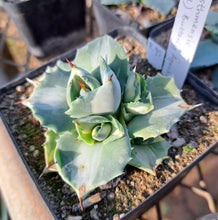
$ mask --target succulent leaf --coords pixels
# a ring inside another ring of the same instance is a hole
[[[77,140],[75,136],[69,132],[65,132],[58,140],[55,155],[55,160],[57,163],[57,168],[59,173],[63,180],[73,187],[77,194],[79,198],[84,198],[89,192],[93,190],[97,187],[122,174],[124,168],[130,159],[131,149],[129,141],[129,137],[126,135],[112,142],[105,144],[101,142],[96,143],[91,146],[80,140]]]
[[[142,3],[154,10],[156,10],[160,12],[165,15],[167,15],[172,9],[176,4],[176,1],[174,0],[142,0]]]
[[[146,81],[145,80],[142,75],[138,74],[139,73],[130,72],[126,85],[124,95],[123,102],[125,103],[141,101],[144,102],[152,102],[151,96],[150,98],[148,98],[151,91],[148,90]]]
[[[165,15],[167,15],[172,9],[176,4],[176,1],[172,0],[101,0],[101,3],[107,5],[113,5],[129,3],[134,2],[142,3],[146,5],[148,7],[154,10],[156,10],[160,12]]]
[[[108,143],[116,140],[124,136],[124,129],[122,125],[114,117],[109,115],[109,116],[105,117],[101,116],[90,116],[82,118],[77,119],[74,121],[76,126],[77,131],[79,135],[80,136],[76,139],[82,140],[88,144],[93,144],[97,142],[98,141],[103,141],[103,143]],[[97,140],[100,135],[102,140],[98,140]],[[102,139],[102,135],[105,137]],[[104,132],[107,131],[107,133]]]
[[[153,175],[155,175],[155,170],[154,172],[155,167],[161,163],[167,156],[168,154],[168,150],[170,147],[169,143],[159,136],[160,137],[155,138],[151,143],[147,142],[143,143],[137,145],[133,144],[132,156],[132,160],[129,163],[129,164],[145,171]]]
[[[213,10],[209,11],[206,19],[205,24],[206,28],[208,26],[214,26],[218,25],[218,12]]]
[[[70,73],[70,72],[63,70],[58,65],[53,68],[49,70],[48,68],[43,78],[37,87],[35,87],[33,93],[29,96],[30,103],[27,99],[27,101],[23,103],[30,108],[34,114],[35,117],[39,120],[41,124],[49,128],[54,130],[56,132],[60,132],[72,129],[72,123],[70,123],[71,118],[67,115],[63,114],[68,108],[66,97],[66,87]]]
[[[73,63],[74,64],[79,67],[82,68],[90,73],[96,77],[96,79],[100,79],[99,63],[102,57],[106,61],[108,65],[116,75],[119,81],[121,88],[122,92],[124,88],[128,77],[128,58],[121,44],[120,44],[114,39],[107,35],[103,36],[105,37],[100,37],[90,42],[83,47],[77,50],[77,53]]]
[[[90,74],[85,70],[81,68],[74,66],[71,71],[71,74],[68,81],[67,88],[67,99],[69,107],[71,103],[74,100],[79,97],[81,89],[81,87],[80,83],[83,83],[84,85],[87,89],[88,90],[92,91],[97,88],[101,85],[97,79],[92,75]]]
[[[217,43],[218,43],[218,12],[212,10],[208,12],[207,18],[205,23],[205,27],[210,33],[213,40]]]
[[[146,114],[152,110],[154,109],[154,107],[152,103],[152,98],[149,89],[147,88],[147,84],[144,78],[140,75],[136,73],[130,72],[125,89],[122,107],[122,114],[124,118],[127,122],[131,120],[135,115],[142,115]]]
[[[137,83],[135,76],[136,75],[132,72],[130,72],[126,85],[123,99],[124,103],[127,103],[133,101],[138,101],[139,99],[139,98],[137,99],[139,89]]]
[[[218,44],[211,40],[211,39],[207,39],[199,42],[194,58],[191,64],[191,68],[194,69],[195,69],[212,66],[216,64],[218,64]]]
[[[154,109],[154,107],[151,103],[135,102],[131,102],[123,105],[128,113],[133,113],[135,115],[142,115],[146,114],[152,110]]]
[[[177,122],[182,115],[191,108],[187,107],[180,95],[180,91],[177,88],[172,78],[164,77],[159,74],[154,77],[148,77],[147,81],[148,87],[152,95],[153,104],[155,108],[154,110],[145,115],[136,116],[129,122],[128,126],[128,130],[130,137],[134,138],[135,137],[140,137],[144,139],[147,139],[152,137],[156,137],[162,134],[167,132],[172,125]]]
[[[100,141],[104,141],[110,134],[112,129],[112,127],[110,123],[103,123],[100,125],[98,125],[94,127],[92,131],[92,135],[93,139],[100,142]]]
[[[54,154],[56,146],[56,142],[59,136],[59,135],[55,133],[55,132],[51,130],[47,130],[45,134],[46,140],[45,144],[44,145],[45,159],[46,165],[45,170],[50,170],[54,171],[53,165],[55,164],[54,161]]]
[[[70,103],[70,108],[65,113],[69,115],[73,118],[77,118],[84,117],[91,115],[100,115],[113,114],[117,111],[121,101],[121,88],[118,80],[116,76],[104,60],[100,60],[100,69],[102,81],[103,81],[101,86],[92,91],[87,92],[85,93],[77,99]]]
[[[121,87],[116,75],[112,70],[107,64],[105,60],[102,58],[100,61],[100,72],[102,83],[103,85],[108,83],[111,82],[112,82],[112,88],[110,96],[107,101],[110,102],[111,102],[110,99],[112,99],[113,104],[114,102],[114,108],[117,109],[113,112],[116,112],[120,104],[121,100]]]

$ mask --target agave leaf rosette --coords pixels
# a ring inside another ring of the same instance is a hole
[[[34,115],[40,122],[44,126],[48,128],[46,135],[46,141],[44,146],[46,163],[46,168],[52,170],[57,170],[62,178],[74,188],[80,198],[84,197],[91,191],[97,187],[109,181],[122,173],[124,168],[131,158],[131,149],[130,140],[125,125],[120,123],[117,117],[123,94],[126,81],[128,77],[128,59],[122,46],[117,41],[106,35],[105,37],[96,39],[77,51],[77,55],[73,63],[58,61],[55,67],[47,69],[42,79],[29,98],[24,104],[31,108]]]
[[[34,115],[47,130],[46,134],[45,151],[46,168],[57,171],[65,182],[72,186],[81,200],[97,187],[120,175],[128,163],[155,175],[154,169],[167,155],[169,145],[160,135],[168,131],[171,126],[188,110],[181,96],[172,79],[159,74],[154,77],[150,77],[145,80],[143,76],[128,68],[128,59],[122,46],[114,39],[108,36],[104,36],[95,39],[78,50],[74,60],[65,62],[58,61],[54,68],[48,68],[43,78],[30,96],[30,101],[25,102],[31,109]]]
[[[115,74],[103,58],[99,58],[99,62],[100,70],[99,68],[100,76],[100,80],[96,79],[93,75],[78,67],[72,66],[72,70],[68,84],[67,89],[67,99],[70,109],[65,113],[71,116],[69,117],[76,118],[85,117],[91,115],[103,115],[112,114],[116,113],[121,102],[121,87],[119,82]]]
[[[124,118],[125,121],[128,122],[132,119],[137,115],[145,115],[149,112],[153,110],[154,108],[152,101],[151,93],[147,87],[147,83],[143,76],[139,74],[134,71],[130,71],[128,79],[126,85],[123,98],[122,107],[122,114]]]

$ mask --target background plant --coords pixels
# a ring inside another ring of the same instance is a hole
[[[171,11],[174,6],[176,6],[177,2],[176,0],[101,0],[101,3],[107,5],[115,5],[129,3],[141,3],[154,10],[156,10],[165,15],[166,15]]]
[[[218,38],[218,12],[216,11],[211,10],[208,14],[205,24],[205,29],[209,32],[209,36],[206,37],[206,39],[202,39],[199,43],[193,60],[191,64],[191,69],[195,70],[197,69],[201,69],[206,67],[210,67],[214,68],[212,73],[211,78],[214,88],[218,89]]]

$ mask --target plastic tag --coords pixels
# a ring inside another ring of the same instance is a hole
[[[178,88],[182,88],[186,78],[189,68],[194,56],[205,22],[212,0],[180,0],[177,13],[171,35],[162,71],[163,74],[167,76],[173,77]]]
[[[161,69],[163,64],[164,58],[166,52],[164,48],[163,48],[151,38],[149,36],[147,46],[147,56],[146,56],[150,64],[154,67],[159,70]]]

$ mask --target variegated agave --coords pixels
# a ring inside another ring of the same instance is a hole
[[[179,91],[171,78],[164,77],[159,74],[154,77],[149,77],[145,80],[142,75],[128,69],[128,59],[122,46],[115,40],[108,36],[97,38],[78,50],[74,60],[66,62],[58,61],[55,67],[47,69],[42,79],[29,98],[31,102],[27,100],[24,104],[31,108],[34,115],[47,130],[46,135],[46,141],[44,145],[46,162],[46,170],[56,170],[64,181],[75,189],[80,201],[94,189],[120,175],[128,163],[155,175],[154,169],[167,155],[169,145],[160,135],[167,132],[172,125],[180,119],[178,118],[190,108],[185,108]]]

